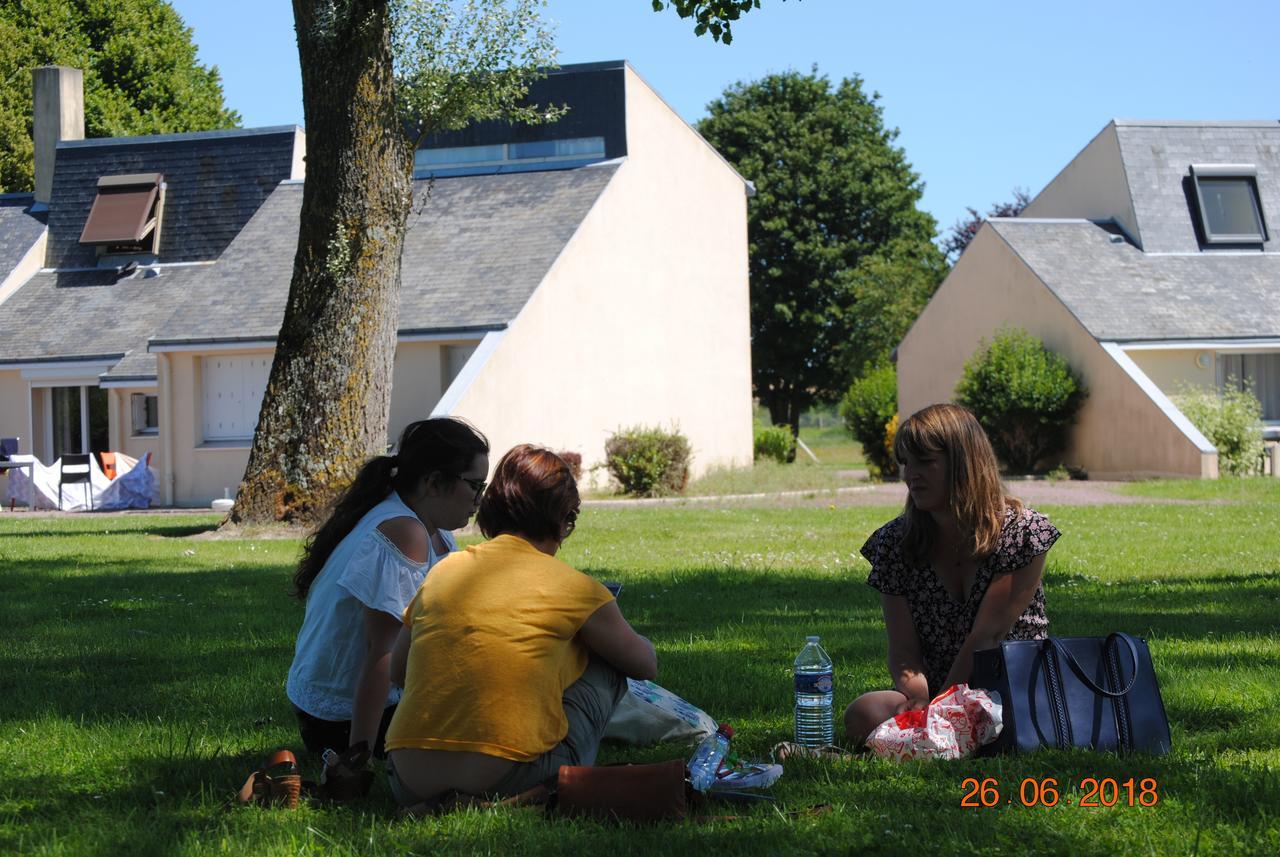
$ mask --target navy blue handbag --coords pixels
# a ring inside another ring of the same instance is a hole
[[[1146,641],[1117,631],[1106,637],[1072,637],[1003,642],[999,648],[975,651],[970,686],[999,692],[1003,709],[1003,729],[998,739],[980,752],[983,756],[1001,752],[1031,752],[1042,747],[1062,749],[1077,747],[1106,751],[1166,754],[1171,748],[1169,725]]]

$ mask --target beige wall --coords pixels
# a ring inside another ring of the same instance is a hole
[[[425,418],[430,414],[443,393],[441,344],[434,342],[410,343],[398,344],[394,359],[390,418],[388,428],[388,441],[394,443],[407,425],[413,421]]]
[[[605,439],[618,427],[636,424],[678,426],[693,446],[695,474],[714,466],[749,465],[752,458],[752,428],[745,192],[743,182],[630,68],[626,69],[628,156],[561,256],[452,411],[473,421],[490,436],[497,457],[518,442],[534,442],[581,453],[586,467],[603,459]]]
[[[157,388],[108,388],[110,445],[112,450],[121,452],[131,457],[141,460],[147,453],[151,454],[150,466],[158,472],[162,472],[162,442],[161,435],[137,435],[133,434],[131,394],[138,393],[148,395],[157,395]],[[165,430],[164,422],[161,418],[160,432]]]
[[[1109,123],[1035,198],[1021,213],[1022,218],[1081,218],[1097,220],[1113,218],[1142,246],[1114,123]]]
[[[28,401],[28,383],[21,378],[21,371],[16,370],[0,370],[0,437],[20,437],[20,451],[25,454],[32,453],[32,439],[29,435],[28,411],[25,403]],[[0,474],[0,501],[8,496],[8,472]]]
[[[989,338],[1005,323],[1024,328],[1044,341],[1046,346],[1065,357],[1091,390],[1073,432],[1062,462],[1085,467],[1093,478],[1127,478],[1143,476],[1217,476],[1216,453],[1203,454],[1193,441],[1174,424],[1159,405],[1083,327],[1015,255],[990,225],[984,225],[899,347],[899,408],[903,417],[931,403],[951,400],[964,363],[978,347],[980,338]]]
[[[162,393],[160,409],[161,435],[157,438],[129,438],[124,451],[136,457],[152,448],[163,491],[166,480],[172,479],[174,504],[180,506],[206,506],[228,489],[233,496],[247,466],[250,442],[205,444],[203,436],[203,402],[201,354],[186,352],[175,352],[157,355],[168,366],[171,408],[167,407]],[[460,341],[401,343],[397,348],[393,372],[393,388],[388,437],[393,442],[408,423],[428,416],[442,394],[444,381],[441,353],[443,345],[475,343]],[[128,391],[121,391],[119,431],[129,432]],[[168,424],[173,426],[172,469],[163,466],[167,443],[164,433]],[[218,355],[267,353],[260,351],[218,351]]]
[[[1171,349],[1167,350],[1136,349],[1125,352],[1166,395],[1175,395],[1180,384],[1184,384],[1216,389],[1216,355],[1213,351],[1202,349]],[[1196,357],[1202,354],[1208,354],[1207,366],[1202,368],[1196,364]]]
[[[234,495],[248,461],[250,442],[206,444],[203,437],[203,400],[201,356],[187,351],[157,354],[160,365],[160,406],[161,440],[158,469],[162,496],[176,506],[205,507],[214,499],[221,498],[226,488]],[[270,353],[260,351],[219,351],[218,355]],[[165,437],[167,425],[172,427],[171,437]]]

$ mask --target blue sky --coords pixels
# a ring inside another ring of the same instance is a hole
[[[561,63],[625,59],[689,122],[696,122],[727,85],[790,69],[807,71],[814,65],[834,80],[860,74],[869,89],[881,93],[886,123],[901,130],[898,142],[927,185],[922,204],[945,230],[973,206],[983,211],[1021,185],[1035,194],[1111,119],[1280,119],[1280,0],[1164,0],[946,3],[939,0],[767,0],[735,25],[732,46],[694,37],[691,25],[671,12],[653,13],[649,0],[550,0],[545,15],[555,22]],[[201,60],[220,69],[227,101],[249,127],[304,122],[291,5],[283,0],[171,0],[194,34]]]

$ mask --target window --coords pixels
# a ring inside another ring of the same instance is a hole
[[[158,415],[158,395],[135,393],[130,396],[132,419],[132,432],[134,436],[147,435],[157,435],[159,430]]]
[[[163,202],[163,176],[157,173],[102,176],[98,182],[98,190],[80,238],[80,243],[97,245],[101,253],[153,252],[158,246],[159,221]]]
[[[603,137],[540,141],[509,144],[508,149],[509,157],[513,160],[566,158],[564,157],[603,157],[605,149]]]
[[[1262,404],[1263,419],[1268,422],[1280,422],[1280,353],[1218,354],[1218,382],[1222,387],[1229,383],[1242,388],[1248,384]]]
[[[203,359],[203,416],[205,441],[245,441],[252,440],[271,367],[272,355],[240,355],[225,357],[207,357]]]
[[[460,373],[477,347],[474,343],[465,345],[446,345],[442,347],[442,353],[441,368],[442,372],[441,387],[442,392],[447,390]]]
[[[605,137],[590,137],[517,143],[426,149],[420,149],[415,152],[415,177],[421,177],[440,170],[474,167],[499,167],[504,165],[566,162],[599,160],[605,157]]]
[[[1262,243],[1268,239],[1256,183],[1256,169],[1251,165],[1192,165],[1191,170],[1205,244]]]

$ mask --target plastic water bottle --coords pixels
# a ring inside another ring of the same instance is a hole
[[[794,662],[795,704],[795,742],[805,747],[822,747],[833,743],[833,668],[831,659],[822,647],[818,636],[808,636],[804,647]]]
[[[710,790],[715,781],[720,766],[728,752],[733,730],[729,724],[722,722],[716,732],[702,741],[692,755],[688,763],[690,782],[694,789],[704,793]]]

